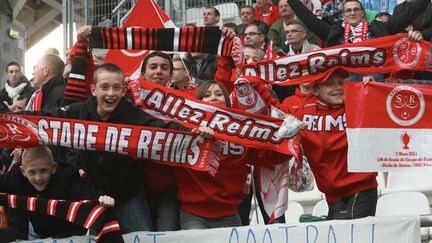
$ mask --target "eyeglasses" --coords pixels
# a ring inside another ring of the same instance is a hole
[[[294,29],[293,30],[289,30],[285,31],[285,34],[294,33],[304,32],[302,30],[298,30]]]
[[[248,33],[244,33],[245,38],[247,36],[253,36],[258,35],[261,33],[254,32],[250,32]]]
[[[363,10],[360,8],[352,8],[354,9],[349,8],[347,9],[346,10],[345,8],[344,13],[357,13]]]

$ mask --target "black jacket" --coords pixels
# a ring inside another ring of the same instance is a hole
[[[415,30],[419,30],[422,31],[427,29],[432,28],[432,4],[430,1],[426,8],[427,9],[420,14],[419,14],[411,24]],[[404,1],[395,7],[393,12],[393,16],[397,16],[401,14],[407,9],[414,4],[414,2],[410,2]]]
[[[55,174],[51,177],[50,181],[45,190],[41,192],[37,191],[21,173],[17,164],[10,171],[0,175],[0,191],[25,196],[33,196],[52,199],[61,199],[75,201],[86,199],[97,200],[103,193],[89,184],[83,184],[80,179],[78,172],[70,168],[65,168],[58,166]],[[85,229],[62,219],[43,214],[34,213],[17,209],[12,209],[12,214],[9,215],[10,222],[8,227],[0,230],[0,242],[7,242],[19,239],[27,239],[28,231],[28,220],[30,220],[36,233],[42,238],[53,237],[58,238],[67,237],[73,235],[82,235],[86,233]]]
[[[8,95],[6,88],[3,88],[0,92],[0,113],[4,113],[9,111],[8,107],[3,103],[6,102],[10,105],[12,105],[13,101],[12,100]],[[25,76],[23,76],[21,82],[26,82],[27,84],[20,94],[21,95],[26,95],[31,96],[31,94],[35,91],[33,87],[30,84]],[[10,81],[5,81],[8,82]]]
[[[41,106],[42,110],[48,110],[61,107],[63,101],[65,88],[66,85],[64,79],[61,75],[57,75],[51,79],[43,85],[42,86],[42,94],[43,92],[42,104]]]
[[[319,19],[305,6],[298,0],[288,0],[288,2],[299,19],[304,23],[307,28],[318,36],[323,42],[323,46],[326,47],[338,45],[344,43],[344,30],[341,24],[330,25]],[[412,23],[417,16],[425,10],[430,0],[417,0],[414,4],[398,15],[393,16],[387,23],[377,21],[373,21],[369,26],[369,31],[373,36],[375,38],[396,34],[402,32],[406,27]]]
[[[98,151],[83,151],[81,155],[85,165],[85,169],[88,175],[90,181],[109,195],[115,198],[117,202],[121,203],[128,200],[138,192],[144,189],[145,178],[144,177],[144,165],[146,161],[133,159],[127,156],[114,153]],[[106,122],[166,128],[181,130],[191,130],[172,122],[166,123],[159,119],[151,117],[140,109],[132,107],[123,97],[118,106],[112,113],[110,118]],[[97,101],[95,97],[91,97],[85,102],[78,102],[66,107],[45,113],[44,115],[48,115],[58,117],[88,120],[95,121],[102,121],[96,111]]]

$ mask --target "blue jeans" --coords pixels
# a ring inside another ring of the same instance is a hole
[[[120,225],[123,234],[138,231],[149,231],[153,230],[153,226],[151,220],[150,214],[150,210],[148,204],[144,191],[140,191],[131,199],[121,204],[116,206],[116,215]]]
[[[229,227],[233,227],[242,226],[241,221],[239,215],[237,214],[231,216],[215,218],[206,218],[191,214],[186,212],[180,211],[180,224],[182,230],[193,229],[207,229],[214,228]]]
[[[153,219],[154,226],[156,231],[174,231],[180,229],[179,216],[179,202],[177,198],[177,192],[176,188],[172,188],[164,193],[159,199],[153,199],[149,200]]]

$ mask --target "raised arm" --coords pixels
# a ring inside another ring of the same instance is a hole
[[[430,0],[418,0],[414,2],[414,3],[399,14],[393,16],[387,23],[383,23],[387,30],[388,30],[389,34],[396,34],[401,32],[415,20],[423,11],[427,9],[427,6],[430,2]]]
[[[331,26],[321,20],[310,11],[303,3],[298,0],[288,0],[288,2],[291,7],[297,16],[309,30],[319,37],[320,39],[324,41],[327,39]]]

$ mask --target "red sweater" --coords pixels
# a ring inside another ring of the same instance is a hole
[[[313,99],[305,103],[302,109],[294,109],[290,112],[299,119],[307,123],[304,129],[300,132],[301,142],[305,156],[309,159],[309,163],[316,179],[319,190],[325,193],[327,201],[334,202],[341,197],[346,196],[350,196],[360,191],[375,188],[377,187],[376,177],[377,173],[349,173],[347,167],[347,158],[348,146],[345,128],[346,124],[345,107],[342,106],[338,108],[330,107],[319,99]]]
[[[230,143],[226,143],[220,158],[220,165],[217,173],[215,177],[205,172],[201,172],[179,167],[175,170],[178,189],[177,187],[178,198],[180,202],[180,210],[202,217],[211,218],[216,218],[234,215],[238,213],[237,207],[240,203],[244,194],[247,172],[247,163],[271,166],[274,163],[280,163],[288,160],[289,156],[267,151],[259,151]]]
[[[314,99],[314,95],[312,94],[305,94],[301,93],[300,88],[296,88],[295,93],[295,94],[284,99],[282,103],[279,107],[282,111],[292,113],[296,110],[304,108],[303,107],[304,103],[310,101]]]
[[[263,22],[269,26],[272,26],[272,24],[281,18],[279,11],[279,8],[275,5],[273,4],[271,7],[269,12],[264,14],[265,13],[262,13],[261,9],[257,7],[255,7],[256,20],[258,21],[262,21]]]

